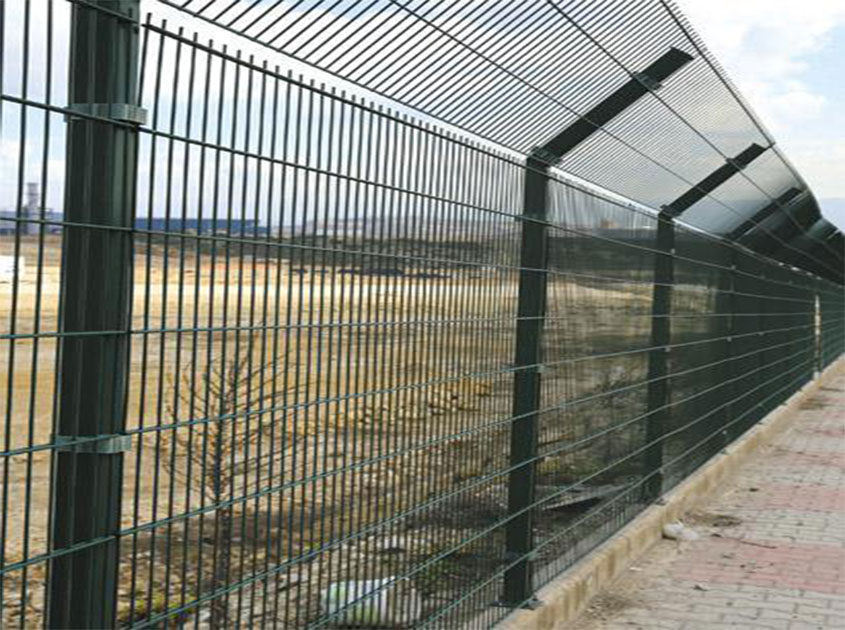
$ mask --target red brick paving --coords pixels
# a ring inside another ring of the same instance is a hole
[[[842,547],[834,544],[785,544],[781,541],[745,540],[711,537],[702,544],[691,546],[685,555],[684,562],[671,567],[671,575],[676,578],[701,583],[771,586],[845,595],[845,568],[842,561]]]
[[[571,630],[743,630],[845,630],[845,389],[841,370],[795,412],[789,426],[742,467],[735,478],[721,492],[699,508],[699,517],[690,516],[689,523],[702,536],[696,541],[680,543],[663,539],[622,579],[595,600],[587,613]],[[734,526],[716,526],[708,514],[731,515],[741,521]]]
[[[845,489],[835,488],[827,486],[813,486],[793,484],[779,484],[773,483],[761,487],[758,492],[748,494],[744,501],[748,507],[756,507],[762,509],[772,509],[776,508],[828,512],[842,512],[845,508]]]

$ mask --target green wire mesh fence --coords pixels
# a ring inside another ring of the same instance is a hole
[[[536,590],[600,544],[658,497],[800,389],[845,350],[843,285],[685,225],[666,209],[658,214],[570,180],[535,152],[528,157],[341,87],[314,81],[250,53],[141,13],[138,0],[1,3],[3,200],[11,208],[0,217],[3,395],[0,498],[0,597],[4,627],[431,627],[490,627],[518,606],[532,605]]]

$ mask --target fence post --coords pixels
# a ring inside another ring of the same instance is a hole
[[[139,0],[88,0],[88,6],[74,3],[72,10],[67,138],[62,277],[61,362],[58,420],[55,439],[51,553],[46,625],[51,628],[108,628],[115,624],[120,512],[124,450],[128,449],[125,422],[132,274],[132,227],[134,219],[138,124],[143,122],[143,112],[136,107]],[[87,543],[73,552],[68,548]]]
[[[668,414],[669,394],[669,386],[667,381],[669,348],[671,340],[671,306],[674,271],[675,222],[672,213],[663,211],[658,215],[651,322],[651,349],[648,359],[648,380],[647,393],[648,415],[646,425],[646,441],[647,447],[645,455],[646,474],[651,474],[645,488],[648,498],[655,498],[661,494],[663,485],[663,445],[661,439],[664,433]]]
[[[719,282],[718,295],[716,302],[716,315],[724,319],[717,328],[724,337],[724,349],[723,356],[727,381],[726,386],[720,394],[728,400],[724,401],[724,411],[722,415],[725,425],[722,432],[723,446],[727,446],[733,439],[734,427],[730,424],[733,419],[734,411],[735,388],[734,381],[737,371],[733,359],[735,352],[734,337],[736,333],[735,320],[735,313],[738,302],[735,298],[736,282],[735,278],[736,260],[736,251],[733,245],[727,244],[728,252],[725,268],[721,270]]]
[[[820,299],[819,282],[816,277],[813,281],[812,295],[813,299],[813,314],[812,318],[813,324],[814,346],[813,350],[814,354],[813,368],[815,373],[813,377],[815,378],[823,371],[822,362],[822,351],[821,342],[822,344],[820,325]]]
[[[542,343],[546,306],[548,251],[547,234],[547,212],[548,164],[535,156],[528,156],[524,178],[524,200],[521,227],[520,279],[519,284],[515,358],[515,375],[513,397],[513,418],[510,440],[510,472],[508,484],[508,514],[513,515],[506,528],[506,562],[519,561],[505,572],[502,604],[506,606],[533,606],[532,562],[534,518],[532,506],[535,499],[535,478],[538,441],[538,413],[540,402]]]
[[[514,420],[511,429],[508,499],[509,520],[506,531],[506,562],[510,563],[523,558],[505,572],[502,605],[532,607],[537,603],[532,597],[533,511],[538,434],[538,412],[540,405],[542,342],[546,304],[548,259],[547,222],[548,168],[554,164],[647,94],[661,88],[661,83],[694,59],[687,53],[675,48],[671,48],[603,99],[581,117],[530,153],[526,160],[522,230],[513,410]]]
[[[671,306],[674,275],[675,219],[748,166],[771,148],[753,143],[732,158],[727,158],[725,162],[669,204],[662,206],[657,218],[651,326],[651,349],[648,360],[647,411],[644,474],[649,475],[644,491],[646,499],[653,499],[661,494],[664,480],[662,438],[665,432],[670,400],[668,378],[668,361],[671,338]]]

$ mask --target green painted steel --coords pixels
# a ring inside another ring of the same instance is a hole
[[[8,199],[0,216],[0,357],[4,387],[0,407],[0,627],[366,627],[488,628],[519,606],[537,606],[536,593],[783,402],[845,351],[845,291],[834,280],[842,235],[817,216],[805,185],[743,113],[684,26],[662,21],[676,14],[659,2],[660,38],[610,46],[573,67],[559,50],[596,50],[606,39],[594,26],[617,23],[618,3],[597,3],[571,15],[546,3],[478,3],[476,16],[463,3],[387,3],[370,8],[345,0],[329,15],[320,6],[222,0],[0,2],[1,138],[5,153],[0,189]],[[741,138],[709,149],[668,120],[701,122],[680,98],[694,76],[709,78],[708,106],[728,106]],[[454,38],[452,14],[555,32],[561,41],[534,37],[511,47],[481,32]],[[624,187],[655,200],[652,209],[595,189],[565,173],[589,167],[599,182],[622,176]],[[305,78],[279,50],[356,81],[342,84],[312,68]],[[689,177],[642,177],[642,153]],[[431,117],[374,97],[366,85],[425,110]],[[674,199],[694,200],[681,214],[656,210]],[[648,146],[632,147],[636,128],[655,129]],[[750,190],[755,179],[780,182],[784,190]],[[707,231],[689,217],[715,221],[725,230]],[[741,170],[723,158],[756,156]],[[670,127],[687,139],[665,147]],[[754,192],[734,214],[738,190]],[[772,259],[747,246],[774,249]]]
[[[673,214],[662,213],[658,215],[655,239],[655,260],[653,284],[651,328],[651,349],[648,358],[648,415],[646,434],[646,442],[649,446],[646,455],[646,475],[651,475],[645,487],[646,495],[652,498],[659,496],[663,489],[664,434],[667,430],[670,402],[669,355],[671,351],[671,319],[672,289],[674,282],[675,229]]]
[[[132,262],[137,142],[138,130],[121,118],[111,107],[136,105],[139,0],[101,1],[93,3],[121,16],[99,12],[94,6],[73,6],[71,18],[71,65],[68,76],[71,110],[93,105],[100,107],[96,119],[68,116],[64,214],[69,225],[63,235],[61,357],[56,442],[65,445],[55,455],[55,484],[47,625],[52,628],[110,628],[117,615],[117,582],[124,456],[122,449],[90,452],[84,438],[120,435],[125,429],[132,274]],[[101,331],[122,331],[112,335],[90,334]]]
[[[530,603],[533,595],[532,571],[534,540],[534,513],[539,427],[538,411],[541,405],[541,388],[543,356],[542,351],[547,299],[548,245],[547,231],[548,166],[543,160],[528,158],[524,173],[524,191],[523,212],[520,217],[521,233],[519,286],[518,290],[515,347],[513,414],[509,447],[511,471],[508,478],[508,514],[510,518],[506,531],[506,558],[515,563],[505,572],[502,603],[507,606],[522,606]]]

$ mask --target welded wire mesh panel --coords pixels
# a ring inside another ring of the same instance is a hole
[[[737,177],[746,185],[720,191],[717,214],[734,213],[742,220],[754,219],[755,212],[774,200],[778,190],[794,186],[808,188],[802,178],[773,146],[774,142],[678,8],[666,0],[623,2],[584,0],[534,0],[518,3],[502,1],[477,3],[383,0],[232,2],[228,0],[162,0],[184,12],[386,96],[456,126],[521,152],[529,152],[577,121],[593,126],[597,132],[561,161],[565,170],[656,208],[673,201],[672,189],[684,190],[697,186],[710,171],[755,143],[770,150],[766,169],[748,170]],[[612,121],[603,120],[595,107],[619,96],[615,91],[631,82],[645,81],[649,93]],[[649,83],[643,72],[669,51],[686,55],[689,63],[665,80]],[[688,219],[691,225],[721,234],[730,228],[700,213]],[[828,276],[841,281],[842,251],[835,250],[836,265],[826,265]],[[828,250],[828,243],[814,239],[814,249]],[[655,184],[647,189],[639,184],[644,181]]]
[[[120,621],[141,626],[177,619],[224,627],[253,624],[319,627],[339,624],[356,598],[399,597],[394,614],[420,620],[433,613],[452,624],[487,606],[498,595],[495,574],[502,562],[502,514],[513,331],[520,165],[511,159],[369,103],[279,71],[235,52],[197,44],[152,22],[145,25],[143,93],[152,120],[141,136],[132,381],[129,393],[130,425],[140,442],[125,476],[124,501],[136,507],[122,534],[121,583],[132,586]],[[441,610],[474,587],[478,592],[450,611]],[[355,584],[371,587],[355,596]]]
[[[61,222],[64,181],[63,163],[66,144],[66,127],[60,106],[65,104],[67,81],[63,74],[68,62],[68,34],[69,4],[63,3],[3,3],[0,7],[0,94],[0,314],[0,373],[3,383],[0,398],[0,546],[0,624],[4,627],[30,626],[41,619],[46,602],[45,581],[50,541],[51,424],[55,411],[60,319],[60,276],[63,236]]]
[[[550,267],[561,279],[550,274],[542,414],[539,426],[537,478],[537,585],[543,584],[602,542],[649,503],[648,485],[656,478],[663,490],[675,485],[812,379],[817,355],[812,346],[817,339],[814,283],[796,272],[696,232],[675,230],[670,312],[658,315],[652,310],[652,291],[657,250],[656,221],[631,210],[561,191],[552,200],[555,221],[549,229],[564,231],[566,238],[550,239]],[[654,322],[658,317],[670,320],[671,336],[658,350],[668,356],[666,377],[655,378],[651,373]],[[656,409],[649,390],[656,381],[665,381],[669,397]],[[665,411],[658,423],[655,411]],[[561,281],[566,288],[553,289]],[[657,462],[651,452],[657,446]]]
[[[730,351],[725,345],[730,334],[725,325],[730,312],[724,301],[730,289],[724,276],[730,273],[729,248],[715,245],[701,235],[679,230],[675,242],[674,285],[672,289],[672,307],[669,316],[672,330],[671,346],[668,350],[670,404],[663,455],[667,468],[664,473],[666,484],[672,485],[687,475],[719,450],[724,443],[723,428],[729,420],[721,404],[731,395],[726,392],[730,379],[729,369]]]
[[[845,351],[843,287],[822,277],[837,258],[825,255],[812,276],[648,210],[576,185],[548,163],[454,129],[457,124],[525,151],[567,123],[678,36],[672,14],[656,3],[337,3],[58,0],[48,3],[0,3],[2,38],[0,217],[0,411],[0,599],[3,627],[381,627],[484,628],[492,626],[766,414]],[[685,193],[687,181],[658,175],[667,159],[695,180],[712,167],[641,136],[641,122],[664,107],[650,95],[635,116],[618,118],[616,132],[632,140],[615,152],[609,133],[594,134],[569,165],[597,178],[637,174],[630,194],[658,206]],[[756,176],[774,191],[789,182],[771,151],[742,178],[703,201],[722,213],[752,194]],[[301,57],[454,123],[444,126],[314,71],[304,76],[266,46]],[[621,22],[639,27],[658,25],[655,39],[633,48],[615,36]],[[599,43],[608,50],[562,82],[556,72]],[[751,139],[724,126],[717,144],[725,152]],[[784,225],[773,220],[755,244],[783,244]],[[662,127],[701,145],[702,140],[676,117]],[[791,218],[808,231],[817,210],[795,205]],[[813,238],[837,236],[817,226],[801,247],[815,257]],[[688,117],[708,115],[677,96]],[[554,35],[524,48],[524,38],[548,31]],[[415,65],[416,84],[396,64]]]
[[[823,368],[829,365],[839,357],[845,350],[845,303],[840,292],[839,287],[825,281],[819,281],[817,309],[817,322],[819,337],[819,347],[820,367]]]
[[[650,342],[651,296],[654,262],[654,218],[556,183],[549,192],[553,218],[549,235],[549,300],[544,342],[543,388],[540,403],[537,479],[537,532],[538,562],[537,585],[542,584],[601,542],[643,507],[642,482],[645,475],[643,447],[646,443],[647,377]]]
[[[688,224],[711,233],[727,233],[744,221],[746,217],[760,207],[759,201],[756,197],[758,193],[758,189],[747,180],[739,178],[733,178],[725,183],[712,193],[711,198],[705,199],[691,207],[684,215],[684,221]],[[790,178],[778,178],[782,180],[776,196],[791,188],[794,183]],[[758,165],[756,161],[747,167],[749,171],[760,166],[762,171],[763,164]],[[783,219],[783,215],[778,213],[777,217],[779,221]],[[733,200],[733,205],[725,205],[728,200]],[[778,247],[782,247],[782,243],[778,242]],[[760,160],[766,159],[761,156]]]

